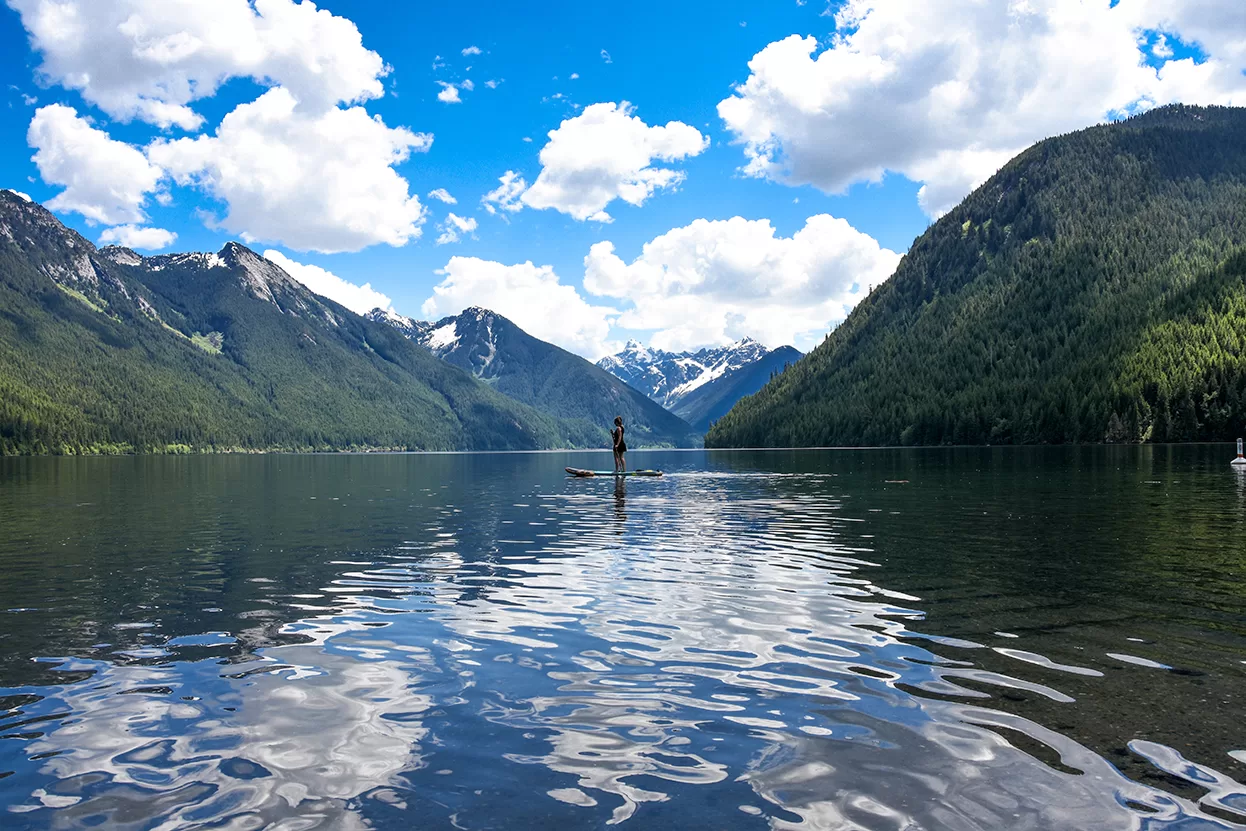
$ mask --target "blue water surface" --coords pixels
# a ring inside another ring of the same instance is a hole
[[[563,466],[598,467],[603,454],[406,455],[0,460],[0,827],[146,829],[578,828],[1093,829],[1240,828],[1246,817],[1246,483],[1220,447],[632,453],[634,463],[667,471],[659,480],[568,479]]]

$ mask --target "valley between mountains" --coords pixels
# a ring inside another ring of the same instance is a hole
[[[697,415],[695,426],[600,366],[529,335],[508,319],[479,307],[431,324],[379,311],[362,317],[307,289],[275,264],[236,242],[218,252],[145,256],[121,247],[97,248],[41,207],[9,191],[0,191],[0,450],[2,454],[350,450],[519,450],[609,446],[608,427],[616,415],[625,418],[632,446],[698,447],[708,423]],[[719,400],[755,391],[760,383],[739,383],[743,367],[760,367],[767,353],[750,342],[738,356],[706,364],[700,392],[717,391]]]
[[[313,293],[276,265],[236,242],[216,252],[145,257],[122,247],[97,248],[42,207],[11,191],[0,191],[0,450],[2,454],[356,450],[519,450],[608,447],[608,425],[621,415],[635,447],[746,447],[1203,441],[1229,439],[1246,432],[1246,117],[1244,109],[1174,106],[1038,143],[1012,161],[918,238],[891,278],[876,289],[806,357],[787,345],[773,350],[747,338],[723,347],[674,354],[633,342],[595,364],[532,336],[504,316],[476,306],[437,321],[419,321],[378,309],[363,317]]]

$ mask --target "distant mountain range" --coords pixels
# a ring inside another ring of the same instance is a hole
[[[689,423],[700,432],[708,430],[713,421],[725,414],[742,397],[755,393],[775,374],[800,358],[802,353],[788,345],[771,351],[753,339],[746,338],[728,346],[676,353],[645,347],[636,341],[629,341],[623,351],[600,360],[597,365],[642,392]]]
[[[608,440],[604,426],[554,417],[514,400],[407,340],[390,326],[367,320],[306,289],[275,264],[234,242],[217,252],[143,257],[126,248],[96,248],[40,206],[0,190],[0,454],[230,450],[382,448],[405,449],[527,449],[601,445]]]
[[[1246,429],[1246,108],[1174,106],[1041,142],[1018,156],[916,240],[892,278],[874,290],[817,349],[718,421],[705,440],[708,446],[772,446],[1197,441],[1234,439]]]
[[[690,446],[699,443],[699,431],[640,392],[582,358],[532,336],[504,316],[482,308],[472,307],[459,314],[433,322],[417,321],[379,308],[367,314],[368,319],[389,325],[442,360],[460,368],[500,392],[551,415],[582,424],[585,429],[606,429],[617,415],[622,417],[628,430],[629,446],[656,445]]]
[[[676,402],[673,412],[689,423],[701,433],[707,432],[715,422],[732,409],[741,399],[756,393],[770,381],[800,359],[803,355],[792,346],[783,346],[765,353],[757,360],[726,372],[684,393]]]

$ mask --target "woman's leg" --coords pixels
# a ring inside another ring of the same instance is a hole
[[[627,470],[625,458],[625,452],[623,453],[619,453],[618,457],[620,469],[624,472]]]
[[[614,469],[616,473],[620,470],[621,458],[620,454],[616,450],[613,453],[614,465]]]

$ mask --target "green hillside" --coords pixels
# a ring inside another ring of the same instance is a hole
[[[1044,141],[1019,156],[917,240],[890,280],[876,289],[815,351],[723,417],[707,435],[707,446],[788,446],[1221,440],[1246,433],[1246,200],[1246,109],[1173,106],[1120,122]]]
[[[271,263],[233,243],[217,255],[177,255],[143,258],[125,249],[96,249],[42,208],[0,190],[0,453],[382,448],[421,449],[531,449],[595,444],[597,434],[515,402],[415,346],[390,327],[366,320],[308,291]]]

